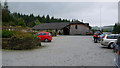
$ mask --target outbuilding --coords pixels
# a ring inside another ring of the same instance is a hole
[[[53,30],[57,32],[57,33],[61,33],[65,35],[84,35],[88,33],[90,33],[91,26],[90,28],[89,23],[85,23],[77,21],[78,22],[63,22],[49,23],[42,23],[33,27],[33,30]]]

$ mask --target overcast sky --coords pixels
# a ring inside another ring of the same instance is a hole
[[[77,19],[81,21],[83,18],[84,22],[88,23],[92,26],[100,26],[100,20],[101,20],[101,24],[102,26],[113,25],[118,21],[118,3],[116,2],[10,2],[8,3],[10,11],[13,12],[18,12],[24,14],[28,14],[33,13],[35,15],[41,15],[39,16],[50,14],[48,15],[53,16],[57,18],[68,19],[72,20],[73,19]],[[100,17],[101,15],[101,18]]]

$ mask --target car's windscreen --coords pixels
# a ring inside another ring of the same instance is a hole
[[[114,35],[112,36],[107,36],[107,39],[117,39],[118,38],[117,34],[116,36]]]

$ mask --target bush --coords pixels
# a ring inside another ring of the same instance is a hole
[[[56,36],[58,34],[52,30],[48,30],[45,32],[49,32],[53,35],[51,36]]]
[[[119,34],[120,32],[120,24],[118,24],[116,23],[112,32],[112,33]]]
[[[3,39],[2,45],[2,49],[6,49],[15,50],[24,50],[36,48],[36,47],[41,46],[41,42],[39,38],[37,38],[33,35],[29,33],[23,32],[15,32],[11,38],[3,38],[2,41]]]
[[[15,32],[15,31],[3,30],[2,31],[2,38],[8,38],[12,37]]]
[[[32,39],[32,34],[27,32],[16,31],[12,36],[11,38],[14,38],[12,37],[17,38],[24,38],[31,37]]]
[[[0,38],[2,38],[2,30],[0,30]]]

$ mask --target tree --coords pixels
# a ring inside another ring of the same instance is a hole
[[[4,3],[4,8],[8,10],[8,5],[6,0]]]
[[[40,23],[46,23],[45,20],[45,16],[44,15],[42,16],[40,21],[42,22]]]
[[[3,25],[9,25],[11,23],[8,23],[14,20],[13,16],[10,12],[8,8],[8,5],[6,1],[4,4],[4,7],[2,9],[2,17]]]
[[[34,16],[33,14],[27,15],[20,13],[14,12],[16,13],[11,13],[8,8],[9,8],[8,4],[5,0],[4,5],[3,7],[0,2],[0,8],[2,8],[2,11],[0,11],[1,12],[3,13],[1,14],[0,14],[2,18],[2,23],[3,21],[2,25],[11,26],[21,26],[32,27],[41,23],[45,23],[58,22],[70,22],[70,20],[64,19],[59,18],[51,17],[48,15],[44,16],[46,15],[41,16],[37,15],[39,16]]]
[[[120,33],[120,24],[118,23],[116,23],[113,30],[113,33],[118,34]]]
[[[50,23],[50,16],[48,15],[47,14],[45,22],[48,23]]]
[[[40,21],[38,19],[35,21],[35,25],[41,24],[40,23]]]
[[[20,17],[17,21],[18,23],[17,24],[18,26],[22,26],[25,27],[26,26],[23,19],[21,18]]]
[[[29,22],[27,25],[27,27],[31,27],[31,28],[35,26],[35,22]]]
[[[1,1],[0,3],[0,26],[2,22],[1,18],[2,20],[2,13],[1,9],[4,7],[1,5]]]
[[[35,21],[35,18],[33,14],[30,14],[30,18],[29,16],[30,20],[28,21],[32,22]]]
[[[10,20],[10,11],[8,10],[8,6],[6,1],[4,4],[4,7],[2,9],[2,21],[5,22],[9,22]]]
[[[58,20],[60,23],[62,21],[60,17]]]

